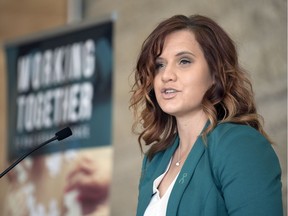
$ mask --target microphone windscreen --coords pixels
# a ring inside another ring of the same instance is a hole
[[[72,135],[72,132],[70,128],[68,127],[65,128],[57,132],[55,135],[56,136],[58,141],[62,140]]]

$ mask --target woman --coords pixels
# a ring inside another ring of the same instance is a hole
[[[136,120],[132,130],[140,135],[138,140],[143,153],[143,145],[150,146],[144,157],[139,189],[137,215],[153,216],[162,215],[172,216],[179,215],[243,215],[247,216],[268,215],[282,215],[281,172],[278,159],[261,124],[261,118],[257,113],[253,97],[252,86],[245,73],[238,64],[237,53],[233,42],[221,27],[209,18],[198,15],[188,17],[181,15],[176,15],[160,23],[144,42],[137,64],[135,72],[135,82],[132,89],[131,106],[135,113]],[[142,131],[136,131],[140,123]]]

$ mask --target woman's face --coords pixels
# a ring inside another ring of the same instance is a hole
[[[189,116],[195,114],[201,110],[202,110],[201,103],[205,92],[209,89],[213,82],[208,65],[201,48],[195,38],[194,33],[188,30],[182,30],[170,34],[166,37],[162,53],[157,59],[156,62],[157,67],[154,80],[154,89],[157,101],[162,110],[166,113],[178,117]]]

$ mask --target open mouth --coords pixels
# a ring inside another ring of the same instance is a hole
[[[163,89],[161,92],[161,93],[168,94],[179,92],[177,90],[173,89]]]

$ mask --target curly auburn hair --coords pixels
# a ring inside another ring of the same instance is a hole
[[[157,102],[153,88],[153,81],[156,70],[156,60],[161,54],[166,36],[173,32],[181,30],[189,30],[193,33],[203,52],[211,74],[214,79],[214,84],[208,89],[203,98],[202,103],[203,110],[211,123],[202,134],[203,139],[219,123],[228,122],[249,125],[257,130],[269,139],[262,126],[262,118],[256,111],[252,86],[245,71],[239,65],[237,52],[234,43],[228,35],[218,24],[208,17],[197,15],[187,17],[183,15],[176,15],[160,23],[144,42],[138,59],[135,71],[135,82],[132,88],[132,95],[130,99],[130,107],[134,112],[135,121],[132,127],[132,131],[139,135],[138,140],[142,153],[144,143],[146,146],[157,143],[157,145],[152,145],[148,152],[148,158],[152,159],[157,152],[164,150],[171,145],[176,133],[176,121],[175,117],[167,114],[162,111]],[[137,130],[139,125],[142,127],[140,132]]]

